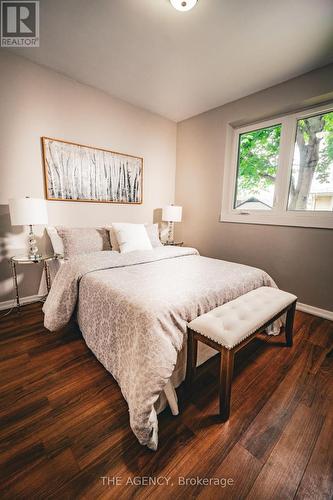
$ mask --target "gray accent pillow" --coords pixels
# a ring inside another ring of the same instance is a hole
[[[80,254],[85,254],[100,251],[111,250],[110,240],[108,231],[104,228],[73,228],[58,226],[56,228],[59,235],[62,239],[64,246],[64,255],[66,259]]]
[[[153,224],[147,224],[145,225],[147,233],[153,247],[154,248],[163,246],[160,240],[159,231],[159,227],[157,223]]]

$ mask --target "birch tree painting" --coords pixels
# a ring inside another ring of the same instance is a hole
[[[53,200],[78,201],[86,201],[141,204],[142,200],[143,158],[136,157],[109,151],[43,137],[42,139],[47,199]]]

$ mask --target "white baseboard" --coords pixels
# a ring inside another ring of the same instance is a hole
[[[296,309],[300,311],[308,313],[326,319],[333,321],[333,311],[326,310],[316,307],[298,302],[297,303]]]
[[[20,305],[24,305],[40,301],[43,297],[44,296],[36,295],[31,295],[33,296],[28,296],[20,298]],[[16,299],[0,302],[0,310],[10,309],[14,307],[16,307]]]

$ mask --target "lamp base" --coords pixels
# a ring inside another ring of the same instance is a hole
[[[173,234],[174,236],[174,224],[171,220],[170,222],[169,220],[168,225],[168,226],[167,242],[166,243],[168,244],[172,244],[174,241]]]
[[[30,254],[29,252],[28,256],[29,260],[36,262],[41,260],[42,259],[42,255],[40,254]]]
[[[29,238],[28,236],[29,248],[28,256],[29,260],[36,261],[40,260],[42,256],[39,253],[35,236],[33,232],[32,225],[30,225]]]

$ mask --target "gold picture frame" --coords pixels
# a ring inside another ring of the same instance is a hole
[[[43,136],[41,137],[45,194],[45,199],[53,201],[61,201],[103,203],[130,204],[138,205],[143,203],[143,158],[110,150],[85,145],[77,143]]]

